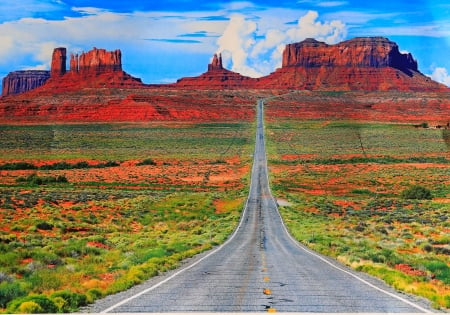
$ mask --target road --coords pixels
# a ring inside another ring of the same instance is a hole
[[[408,296],[397,293],[377,280],[362,274],[354,272],[331,259],[313,252],[294,241],[287,232],[279,214],[276,203],[269,189],[263,122],[263,101],[259,101],[257,115],[258,122],[249,196],[238,228],[225,244],[191,263],[182,269],[141,287],[132,294],[120,294],[97,304],[97,312],[228,312],[345,312],[406,312],[410,313],[429,312],[426,306]]]

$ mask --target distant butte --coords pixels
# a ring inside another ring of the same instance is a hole
[[[176,84],[170,85],[174,87],[205,89],[236,89],[245,88],[253,86],[255,79],[241,75],[241,74],[228,70],[223,67],[221,54],[214,54],[212,61],[208,66],[208,71],[196,77],[187,77],[178,80]]]
[[[70,70],[66,72],[66,48],[56,48],[53,53],[51,67],[51,76],[44,86],[41,87],[40,92],[44,92],[49,89],[53,91],[64,91],[82,88],[102,88],[106,87],[117,88],[121,87],[126,88],[134,88],[145,87],[140,79],[133,77],[122,70],[121,50],[107,51],[104,49],[99,49],[95,48],[85,53],[70,55]]]
[[[70,70],[66,69],[67,57],[66,48],[61,47],[54,50],[51,63],[50,78],[44,72],[12,72],[3,81],[3,96],[18,94],[35,89],[39,93],[55,93],[86,88],[135,88],[164,87],[174,89],[278,89],[347,91],[351,90],[372,91],[449,91],[447,87],[434,81],[420,72],[416,61],[410,53],[401,53],[397,44],[384,37],[359,37],[331,45],[310,38],[298,43],[287,44],[283,52],[282,67],[267,76],[259,78],[251,78],[224,68],[221,54],[215,54],[205,73],[195,77],[180,78],[176,83],[163,85],[144,85],[139,78],[133,77],[122,70],[121,50],[109,51],[95,48],[85,53],[70,55]]]
[[[85,88],[102,88],[107,87],[139,88],[145,86],[140,79],[133,77],[122,70],[121,50],[110,51],[94,48],[90,51],[79,54],[71,54],[70,59],[70,69],[66,70],[67,56],[66,48],[62,47],[58,47],[53,51],[50,71],[36,71],[32,70],[11,72],[3,80],[2,96],[6,96],[23,93],[35,89],[40,93],[52,93]]]
[[[417,63],[411,54],[400,53],[398,45],[384,37],[359,37],[333,45],[311,39],[307,39],[301,42],[287,45],[283,53],[282,67],[271,74],[259,79],[255,87],[260,88],[272,88],[308,90],[339,90],[343,91],[352,90],[381,91],[391,90],[414,91],[444,91],[449,89],[445,86],[436,82],[419,72]]]
[[[7,76],[3,78],[2,85],[2,94],[3,96],[19,94],[27,91],[32,90],[43,85],[50,77],[50,71],[38,70],[23,70],[19,71],[10,72]]]
[[[282,67],[271,74],[257,79],[247,77],[223,68],[221,56],[214,55],[212,63],[208,65],[208,71],[196,77],[184,78],[180,79],[173,86],[182,88],[235,89],[286,89],[309,90],[337,90],[346,91],[350,90],[381,91],[393,90],[410,91],[448,91],[447,87],[434,81],[420,72],[416,61],[410,53],[400,53],[398,45],[384,37],[361,37],[345,41],[334,45],[330,45],[310,38],[298,43],[287,44],[283,52]]]

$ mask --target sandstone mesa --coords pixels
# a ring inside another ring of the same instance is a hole
[[[450,109],[449,88],[422,74],[412,55],[401,53],[397,44],[383,37],[360,37],[331,45],[311,39],[287,45],[284,50],[281,67],[265,77],[251,78],[224,68],[221,54],[215,54],[205,72],[195,77],[182,78],[171,84],[144,84],[141,80],[130,75],[122,69],[122,55],[120,50],[108,51],[96,48],[81,54],[70,54],[69,63],[66,48],[56,48],[52,54],[51,71],[18,71],[10,73],[3,81],[3,95],[0,99],[0,121],[5,123],[40,122],[119,121],[191,120],[251,119],[255,97],[297,91],[303,93],[278,108],[277,114],[316,118],[328,117],[401,121],[431,121],[447,125]],[[348,91],[353,93],[348,98],[327,96],[325,92]],[[315,97],[310,91],[319,91]]]
[[[359,37],[331,45],[310,38],[301,42],[286,45],[283,54],[282,67],[267,76],[259,78],[250,78],[223,68],[221,55],[215,54],[206,72],[196,77],[181,78],[176,83],[164,85],[173,88],[230,89],[288,89],[311,90],[338,90],[342,91],[355,90],[378,91],[392,90],[413,91],[447,91],[447,87],[430,79],[419,71],[417,63],[410,53],[402,54],[397,44],[384,37]],[[10,73],[3,81],[3,95],[19,94],[36,88],[43,85],[52,90],[91,87],[147,87],[138,79],[133,77],[122,70],[121,50],[109,51],[95,48],[89,52],[70,55],[70,70],[66,69],[67,57],[66,48],[56,48],[53,53],[49,80],[44,78],[43,74],[31,71]],[[37,79],[30,79],[33,75]]]

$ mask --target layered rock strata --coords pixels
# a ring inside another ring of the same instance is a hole
[[[311,90],[366,90],[370,91],[381,90],[430,91],[449,90],[445,86],[436,82],[419,72],[417,63],[410,53],[401,53],[397,44],[383,37],[365,37],[352,39],[334,45],[330,45],[311,39],[307,39],[301,42],[287,45],[283,53],[282,67],[266,77],[260,78],[256,84],[255,88],[273,88]]]
[[[15,71],[10,73],[3,79],[2,84],[2,96],[13,95],[23,93],[41,86],[50,78],[50,71],[32,70],[24,70],[22,71]]]
[[[66,72],[66,61],[67,57],[66,55],[67,53],[66,48],[62,47],[58,47],[60,48],[55,48],[52,55],[51,68],[51,77],[58,77],[63,76]]]
[[[72,73],[89,74],[99,74],[103,73],[110,72],[122,71],[121,51],[117,49],[117,50],[109,52],[104,49],[98,49],[94,47],[91,51],[79,55],[77,54],[71,54],[70,61],[70,70]]]
[[[366,38],[356,38],[333,45],[329,45],[310,38],[298,43],[288,44],[283,52],[282,67],[304,67],[308,68],[325,67],[351,67],[355,68],[364,67],[370,67],[377,68],[390,67],[405,71],[418,71],[417,63],[410,53],[402,54],[399,50],[397,44],[383,37],[370,37]]]
[[[71,69],[66,72],[66,48],[56,48],[53,53],[52,60],[51,77],[47,84],[38,91],[44,93],[50,91],[64,91],[82,88],[115,87],[142,87],[143,85],[140,79],[132,76],[122,70],[121,50],[107,51],[104,49],[98,49],[94,47],[92,50],[79,54],[71,54],[69,64]]]
[[[208,71],[196,77],[188,77],[180,79],[172,86],[184,88],[215,89],[234,89],[250,87],[256,82],[254,78],[247,77],[235,72],[228,70],[223,67],[221,55],[214,54],[212,61],[208,66]]]

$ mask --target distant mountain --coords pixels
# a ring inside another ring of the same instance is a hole
[[[333,45],[328,44],[311,39],[307,39],[301,42],[287,45],[283,53],[282,68],[278,69],[273,73],[259,80],[255,87],[262,88],[279,88],[317,90],[338,90],[343,91],[352,90],[381,91],[390,90],[413,91],[447,91],[447,87],[435,81],[419,72],[417,63],[410,53],[404,54],[400,52],[397,44],[383,37],[359,37]]]
[[[278,111],[273,112],[276,117],[294,115],[307,118],[337,117],[344,118],[421,122],[426,121],[448,127],[450,107],[450,89],[422,74],[412,54],[400,52],[397,44],[383,37],[354,38],[331,46],[313,39],[287,45],[283,53],[282,67],[262,78],[251,78],[223,68],[221,55],[215,54],[205,73],[195,77],[183,78],[172,84],[147,85],[123,71],[120,50],[110,51],[95,48],[88,52],[70,56],[70,69],[66,69],[67,57],[65,48],[56,48],[53,53],[51,70],[47,72],[23,71],[10,73],[3,81],[3,95],[0,99],[0,123],[25,123],[123,121],[203,121],[227,119],[252,119],[255,98],[289,94],[288,98],[277,97]]]
[[[301,42],[286,45],[283,54],[282,67],[270,75],[256,79],[243,76],[225,69],[218,64],[216,55],[215,66],[209,65],[208,71],[197,77],[180,79],[174,86],[186,88],[226,88],[237,89],[241,88],[262,89],[332,90],[339,91],[356,90],[377,91],[393,90],[412,91],[444,91],[449,89],[445,86],[436,82],[419,72],[417,63],[411,54],[400,53],[398,45],[384,37],[365,37],[363,38],[356,38],[333,45],[329,45],[314,39],[307,39]]]

